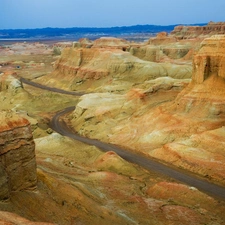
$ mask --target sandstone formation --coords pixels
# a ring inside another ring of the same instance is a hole
[[[152,44],[148,44],[144,46],[136,47],[131,47],[130,51],[132,55],[144,60],[154,62],[165,62],[177,64],[189,64],[191,59],[192,59],[193,54],[193,50],[195,49],[196,44],[192,45],[189,44],[191,43],[185,43],[173,42],[171,43],[164,44],[158,45]]]
[[[6,199],[10,197],[10,193],[14,191],[19,191],[29,189],[35,189],[37,180],[36,171],[35,148],[29,122],[25,119],[21,118],[14,114],[10,111],[2,111],[0,114],[1,127],[0,128],[0,163],[1,177],[0,198],[1,200]]]
[[[110,37],[103,37],[99,39],[98,39],[93,42],[93,48],[105,48],[116,49],[120,49],[124,51],[126,51],[130,46],[129,42],[123,39],[116,38]]]
[[[159,33],[155,36],[157,37],[153,37],[148,40],[148,44],[155,45],[159,45],[173,43],[177,41],[175,37],[171,36],[166,32],[163,32]]]
[[[16,76],[14,72],[10,71],[8,73],[4,73],[1,75],[0,76],[0,99],[3,104],[1,106],[0,104],[0,109],[3,110],[15,110],[20,108],[24,103],[25,105],[27,101],[32,99],[32,96],[27,92],[23,89],[23,86],[18,78],[16,78]]]
[[[181,64],[179,63],[184,63],[193,59],[194,52],[198,49],[200,44],[203,39],[211,36],[217,34],[225,34],[225,22],[215,23],[211,22],[205,26],[177,26],[169,35],[165,32],[158,33],[156,37],[150,38],[146,44],[142,46],[132,46],[131,44],[130,52],[135,56],[142,59],[155,62],[169,62],[176,63]]]
[[[217,34],[225,34],[225,23],[223,22],[219,22],[217,23],[213,22],[209,22],[207,25],[203,26],[179,26],[175,27],[174,31],[170,32],[172,33],[170,34],[178,39],[189,39],[199,37],[203,38],[209,36],[211,36]]]
[[[92,41],[87,38],[83,38],[79,39],[77,42],[73,42],[73,47],[76,48],[81,48],[79,47],[86,48],[91,48],[93,45],[93,41]]]
[[[211,76],[214,76],[225,79],[225,36],[217,35],[219,36],[213,36],[213,38],[208,38],[203,41],[201,45],[201,48],[198,53],[194,58],[194,63],[193,61],[194,67],[193,76],[192,78],[193,82],[198,83],[198,84],[202,83]]]
[[[161,32],[155,37],[150,38],[144,45],[140,45],[138,46],[132,45],[129,51],[133,55],[141,59],[154,62],[167,62],[175,64],[189,64],[191,61],[193,57],[194,52],[198,49],[201,41],[201,39],[185,40],[177,40],[177,38],[164,32]]]
[[[225,102],[224,91],[225,91],[224,70],[224,50],[225,36],[214,36],[203,41],[199,53],[194,57],[193,64],[193,78],[190,85],[180,93],[170,110],[174,110],[178,116],[194,124],[189,129],[190,138],[184,138],[178,141],[164,145],[162,149],[157,150],[152,154],[162,159],[162,152],[167,152],[167,160],[175,164],[186,168],[220,182],[224,183],[224,169],[225,156],[223,151],[224,147],[224,137],[225,133],[224,128],[225,110],[224,106]],[[188,122],[182,121],[183,126]]]
[[[125,52],[117,48],[116,49],[106,48],[66,48],[62,53],[62,55],[55,64],[55,71],[49,75],[39,78],[38,81],[51,86],[55,86],[66,89],[75,90],[82,90],[93,91],[95,88],[100,87],[106,84],[110,85],[112,89],[118,88],[121,82],[128,85],[122,89],[118,89],[119,92],[129,88],[134,84],[138,84],[159,77],[164,77],[166,76],[174,78],[190,78],[191,74],[191,69],[190,65],[172,65],[169,63],[163,63],[159,64],[142,60],[136,57],[132,56],[129,52]]]
[[[140,151],[183,168],[187,169],[220,182],[224,183],[225,176],[223,164],[225,163],[224,153],[221,150],[223,145],[224,129],[225,104],[224,93],[225,88],[223,63],[224,59],[224,36],[215,36],[205,40],[202,44],[198,54],[194,57],[193,64],[194,68],[193,73],[193,81],[179,94],[175,100],[167,103],[160,103],[160,97],[165,100],[165,95],[169,95],[173,89],[159,89],[155,93],[153,86],[149,83],[148,89],[151,91],[143,90],[138,93],[145,93],[145,97],[141,94],[133,94],[127,96],[138,96],[139,101],[135,100],[136,108],[132,109],[134,102],[128,101],[116,104],[117,98],[123,99],[124,96],[112,97],[112,102],[108,107],[106,103],[106,97],[101,96],[94,108],[92,104],[87,104],[83,113],[80,114],[79,110],[86,101],[85,95],[75,111],[73,122],[76,129],[83,134],[88,136],[100,138],[107,141]],[[215,137],[214,141],[215,145],[214,149],[203,147],[210,143],[206,138],[198,145],[195,140],[200,140],[200,137],[209,137],[211,141]],[[163,90],[167,92],[163,96]],[[99,132],[94,132],[96,128]],[[101,101],[104,102],[101,106]],[[106,134],[105,130],[109,131]]]

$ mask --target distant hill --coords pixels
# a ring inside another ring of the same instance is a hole
[[[22,40],[31,39],[35,39],[39,40],[44,39],[58,39],[73,40],[77,40],[83,37],[86,37],[90,39],[95,39],[104,36],[109,36],[129,38],[129,36],[133,36],[137,38],[142,38],[142,39],[146,36],[152,36],[159,32],[163,31],[170,32],[173,30],[176,25],[161,26],[155,25],[136,25],[134,26],[124,26],[120,27],[102,28],[82,28],[78,27],[70,28],[53,28],[47,27],[49,28],[33,29],[8,29],[0,30],[0,40],[13,39],[24,39]],[[202,26],[207,24],[192,24],[195,25]]]

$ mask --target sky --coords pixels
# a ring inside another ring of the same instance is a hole
[[[61,28],[72,27],[111,27],[118,26],[143,25],[147,24],[160,25],[189,24],[202,23],[206,23],[210,21],[219,22],[225,22],[225,0],[0,0],[0,29],[19,29],[34,28],[57,27]]]

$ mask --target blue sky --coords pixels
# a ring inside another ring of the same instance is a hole
[[[0,15],[0,29],[34,28],[55,27],[102,27],[123,26],[151,24],[160,25],[183,24],[206,23],[210,21],[218,22],[219,21],[225,21],[225,0],[143,0],[0,0],[0,6],[1,10]]]

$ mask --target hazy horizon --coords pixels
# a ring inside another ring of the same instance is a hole
[[[225,21],[224,11],[225,5],[225,0],[219,0],[210,1],[200,0],[179,0],[179,2],[176,0],[162,0],[158,2],[150,0],[149,1],[143,0],[116,0],[112,1],[94,0],[66,0],[62,1],[48,0],[0,0],[2,10],[0,16],[0,29],[35,29],[52,27],[50,28],[94,28],[104,28],[128,26],[143,25],[156,25],[163,26],[179,24],[196,24],[207,23],[211,21],[216,22],[221,22]]]
[[[44,29],[77,29],[75,28],[80,29],[106,29],[127,27],[144,26],[160,26],[165,27],[180,25],[203,25],[208,23],[207,21],[206,23],[202,23],[186,24],[178,24],[180,23],[176,24],[163,25],[155,24],[136,24],[128,26],[124,25],[125,26],[120,26],[104,27],[48,27],[32,28],[10,28],[0,29],[1,30],[30,30],[41,29],[39,30]]]

